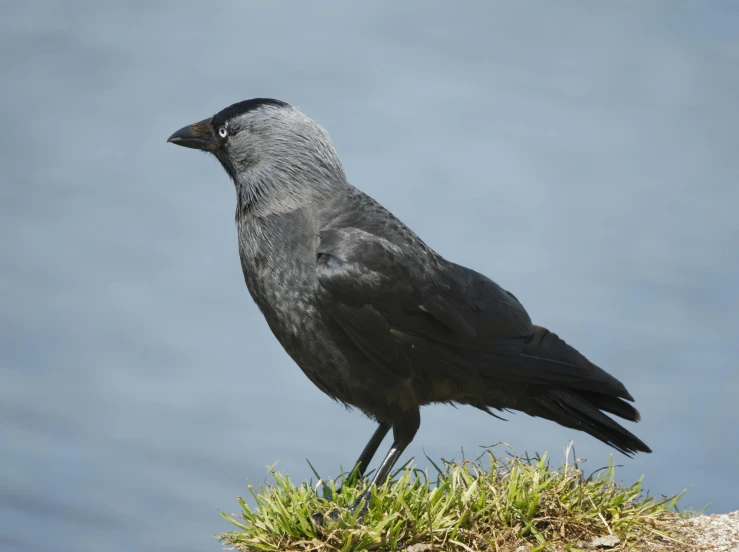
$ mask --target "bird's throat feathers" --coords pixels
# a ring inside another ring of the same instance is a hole
[[[350,187],[346,180],[343,170],[337,158],[335,164],[324,160],[285,156],[276,163],[256,163],[246,171],[230,174],[235,185],[237,197],[237,209],[236,216],[237,222],[241,217],[254,216],[258,217],[290,212],[309,203],[321,203],[333,197],[343,189]]]

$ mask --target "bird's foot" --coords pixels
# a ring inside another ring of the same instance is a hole
[[[333,509],[325,513],[317,512],[312,514],[311,518],[314,524],[318,527],[323,527],[327,519],[334,521],[338,521],[341,511],[338,509]]]
[[[356,520],[360,522],[368,510],[368,505],[370,498],[370,494],[367,492],[361,495],[348,510],[352,513],[356,515]],[[311,518],[314,524],[318,527],[323,527],[328,519],[335,522],[339,520],[341,513],[341,509],[335,508],[325,513],[318,512],[311,515]]]
[[[350,508],[351,513],[357,513],[357,509],[359,511],[356,519],[361,520],[368,510],[371,495],[368,488],[368,490],[361,494],[358,498]]]

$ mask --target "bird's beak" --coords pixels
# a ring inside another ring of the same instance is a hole
[[[212,153],[216,151],[218,144],[215,134],[213,132],[210,118],[202,121],[189,125],[177,131],[170,136],[167,141],[180,146],[208,151]]]

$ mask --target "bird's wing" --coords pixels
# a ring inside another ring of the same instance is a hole
[[[400,235],[393,241],[357,228],[321,230],[317,261],[318,298],[324,310],[356,346],[380,371],[394,377],[412,379],[418,403],[441,401],[466,402],[492,414],[491,409],[516,409],[585,431],[624,452],[649,451],[649,447],[602,412],[610,412],[630,420],[639,420],[639,413],[622,399],[632,400],[624,385],[546,329],[532,325],[528,315],[515,297],[481,274],[438,258],[411,238],[405,246],[407,236]]]
[[[418,243],[404,247],[362,229],[349,227],[320,231],[316,266],[321,304],[363,353],[382,369],[401,377],[409,377],[418,363],[413,361],[422,355],[423,369],[441,372],[450,377],[464,379],[482,370],[501,371],[496,377],[522,381],[526,378],[512,364],[507,368],[505,358],[515,359],[521,353],[525,340],[534,333],[530,318],[515,297],[481,274],[436,258]]]

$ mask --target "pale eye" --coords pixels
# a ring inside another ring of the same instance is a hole
[[[228,135],[228,131],[226,127],[225,126],[221,126],[218,131],[219,136],[222,138],[226,138]]]

